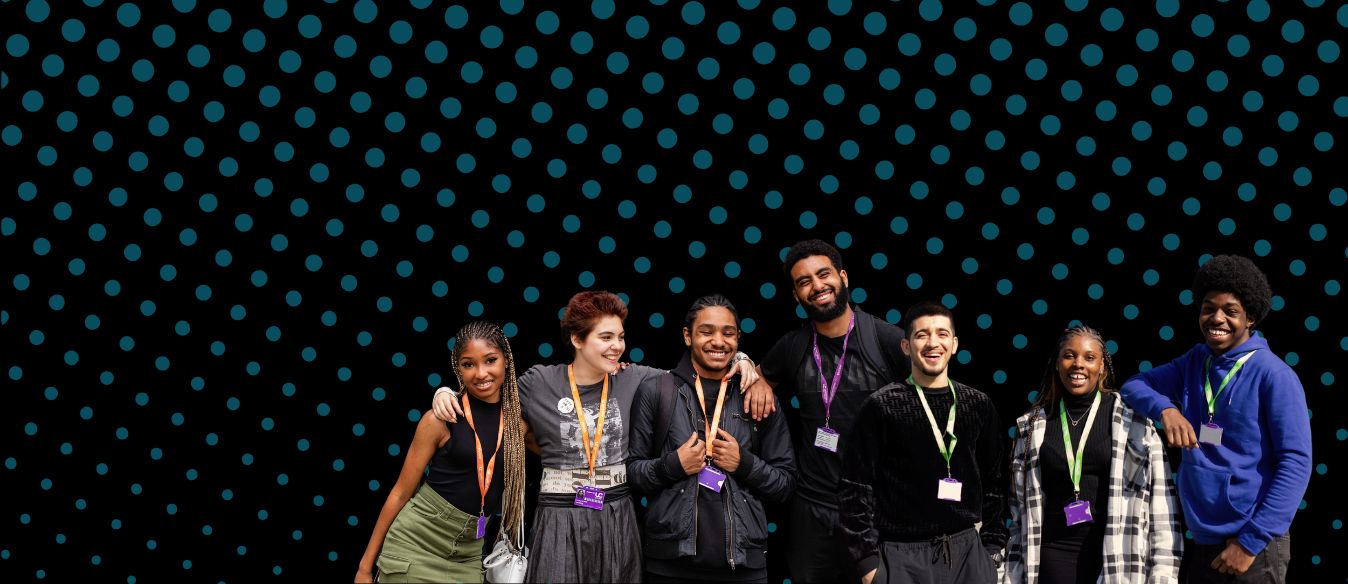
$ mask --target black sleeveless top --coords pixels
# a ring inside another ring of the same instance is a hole
[[[452,437],[444,447],[438,449],[431,460],[426,481],[440,496],[460,510],[473,516],[477,516],[481,507],[488,517],[499,512],[505,472],[504,453],[496,452],[496,463],[486,498],[485,505],[481,505],[481,495],[477,481],[476,450],[473,432],[464,416],[460,416],[456,422],[448,425]],[[496,448],[498,427],[500,422],[501,403],[482,402],[470,396],[469,401],[477,431],[483,447],[484,466],[489,463]]]

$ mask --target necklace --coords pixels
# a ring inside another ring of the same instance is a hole
[[[1077,426],[1084,418],[1087,412],[1083,412],[1081,416],[1074,419],[1071,416],[1068,412],[1068,417],[1069,421],[1073,427],[1077,427]]]

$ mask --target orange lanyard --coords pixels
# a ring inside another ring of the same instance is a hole
[[[724,406],[724,398],[728,384],[728,377],[723,377],[720,382],[720,386],[711,421],[706,424],[706,436],[705,443],[707,450],[707,457],[711,458],[711,444],[717,435],[723,406]],[[704,422],[706,409],[704,393],[701,382],[701,377],[695,375],[695,388],[698,399],[704,413]]]
[[[568,378],[576,413],[578,418],[583,446],[589,466],[589,476],[593,478],[595,463],[598,458],[606,410],[609,387],[609,375],[604,375],[598,416],[596,421],[594,441],[591,443],[585,416],[574,375],[574,366],[568,365]]]
[[[477,479],[481,495],[480,508],[480,516],[485,516],[485,499],[491,483],[497,458],[502,443],[503,420],[504,410],[500,411],[500,420],[498,424],[498,433],[495,448],[489,462],[487,462],[484,470],[484,460],[482,444],[474,426],[473,417],[467,394],[462,395],[462,404],[465,418],[473,433],[476,447]]]

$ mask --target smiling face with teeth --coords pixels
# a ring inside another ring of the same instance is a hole
[[[577,379],[588,379],[591,372],[599,375],[611,373],[618,370],[621,356],[625,351],[625,334],[622,319],[614,315],[605,315],[598,318],[588,334],[583,338],[572,334],[571,341],[576,354],[574,362],[578,367]]]
[[[1084,395],[1099,388],[1105,369],[1103,349],[1095,338],[1084,334],[1078,334],[1068,339],[1060,349],[1057,362],[1057,371],[1059,380],[1064,390],[1071,395]]]
[[[730,310],[722,306],[708,306],[698,311],[691,328],[685,327],[683,333],[685,343],[690,349],[693,364],[698,375],[711,379],[719,379],[728,372],[731,360],[738,350],[739,331],[735,316]]]
[[[1200,331],[1207,345],[1215,355],[1221,355],[1250,339],[1253,322],[1240,299],[1230,292],[1213,291],[1206,294],[1200,307],[1199,322]]]
[[[461,351],[459,360],[456,365],[461,382],[471,396],[483,402],[496,403],[500,398],[500,389],[506,375],[506,361],[500,349],[484,339],[471,339]]]
[[[846,270],[839,270],[827,256],[819,255],[811,255],[798,260],[790,269],[794,296],[810,318],[817,322],[828,322],[846,313],[850,297]]]
[[[917,318],[910,323],[906,338],[901,342],[901,349],[909,357],[915,379],[919,385],[930,386],[944,384],[950,358],[958,351],[958,338],[954,335],[953,324],[949,316],[938,314]]]

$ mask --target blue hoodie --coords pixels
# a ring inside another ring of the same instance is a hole
[[[1152,419],[1160,419],[1161,411],[1177,406],[1196,431],[1208,421],[1203,379],[1205,361],[1212,357],[1210,377],[1214,394],[1239,357],[1256,350],[1216,400],[1214,422],[1224,429],[1220,445],[1200,444],[1199,448],[1184,451],[1178,478],[1179,492],[1188,526],[1198,544],[1222,544],[1231,536],[1250,553],[1257,554],[1274,538],[1287,533],[1307,487],[1311,471],[1311,433],[1304,389],[1294,371],[1269,349],[1266,340],[1257,335],[1218,357],[1202,342],[1173,361],[1132,377],[1121,387],[1121,395],[1130,406]]]

